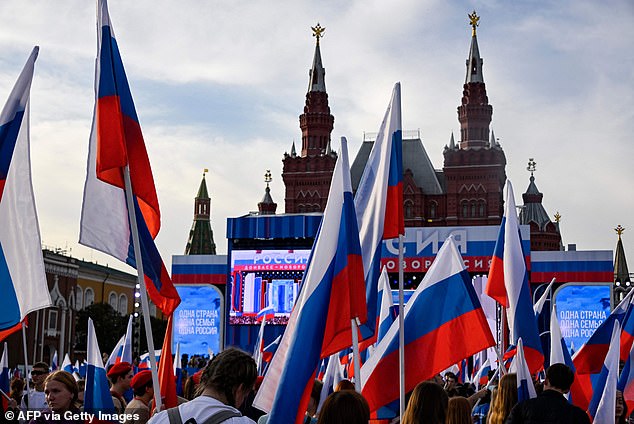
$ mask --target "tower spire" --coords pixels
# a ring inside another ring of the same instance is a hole
[[[469,55],[466,63],[467,67],[467,71],[465,83],[474,82],[479,82],[484,83],[482,72],[482,67],[483,61],[480,56],[477,40],[476,32],[476,28],[479,24],[480,17],[476,14],[475,10],[470,14],[468,15],[472,29],[472,37]]]
[[[615,279],[615,283],[619,283],[621,285],[627,285],[628,287],[631,281],[623,245],[621,238],[622,233],[626,230],[619,224],[615,229],[618,236],[617,246],[615,254],[614,271]]]
[[[324,36],[325,28],[318,23],[315,27],[311,27],[314,37],[317,39],[312,67],[309,72],[309,85],[305,103],[304,112],[300,117],[300,127],[302,131],[302,144],[301,157],[324,155],[334,124],[334,118],[330,113],[325,83],[325,70],[322,63],[319,40]]]
[[[192,255],[207,254],[216,255],[216,246],[213,237],[213,232],[211,228],[210,217],[210,206],[211,200],[208,193],[205,176],[209,169],[204,169],[202,179],[195,199],[194,210],[194,221],[189,236],[185,251],[185,255]]]
[[[319,40],[324,36],[325,28],[321,27],[319,23],[315,27],[311,27],[313,35],[316,39],[316,44],[312,67],[309,73],[309,85],[308,90],[309,92],[313,91],[326,92],[325,81],[325,70],[322,63]]]
[[[460,145],[461,149],[481,148],[485,148],[489,142],[489,127],[492,117],[492,108],[489,104],[482,72],[483,61],[480,56],[476,34],[476,28],[479,24],[479,18],[475,11],[468,15],[472,29],[472,37],[469,55],[466,61],[467,71],[463,91],[462,104],[458,108],[458,118],[461,125],[461,138]]]
[[[271,170],[267,169],[264,176],[264,180],[266,184],[265,193],[264,197],[260,203],[258,203],[258,208],[260,215],[274,215],[276,211],[277,205],[273,200],[270,193],[270,189],[269,184],[272,180]]]

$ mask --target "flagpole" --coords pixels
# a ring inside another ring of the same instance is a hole
[[[498,359],[500,374],[505,376],[506,370],[501,352],[505,350],[505,332],[506,312],[505,307],[500,304],[500,319],[499,342],[495,349]]]
[[[152,333],[146,285],[144,279],[144,274],[142,256],[139,239],[130,174],[129,167],[127,164],[124,168],[125,193],[135,257],[137,273],[137,281],[140,287],[140,293],[144,323],[148,348],[154,391],[155,407],[157,411],[161,411],[161,394],[158,376],[154,343]],[[171,361],[171,357],[167,359]]]
[[[359,333],[357,319],[357,317],[351,319],[351,327],[352,337],[353,353],[354,377],[355,390],[361,394],[361,389],[360,362],[359,339],[358,337]],[[378,328],[375,330],[378,331]]]
[[[27,353],[27,349],[26,332],[24,322],[22,322],[22,332],[23,344],[24,352],[25,372],[25,376],[27,399],[29,398],[29,394],[30,390],[29,385],[28,364]]]
[[[399,384],[400,394],[399,398],[400,400],[399,404],[400,420],[402,421],[405,409],[405,371],[404,350],[405,346],[404,327],[404,282],[403,259],[403,235],[399,235],[399,258],[398,262],[399,276],[399,318]]]

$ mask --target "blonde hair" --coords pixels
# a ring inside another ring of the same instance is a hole
[[[511,410],[517,402],[517,379],[515,373],[509,373],[501,377],[495,398],[492,399],[489,415],[487,419],[487,424],[503,424],[510,413]]]

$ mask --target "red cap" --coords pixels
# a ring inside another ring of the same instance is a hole
[[[145,385],[152,380],[152,374],[150,370],[143,370],[134,375],[134,376],[131,381],[130,385],[133,390],[137,390],[136,389]]]
[[[117,363],[116,363],[108,370],[107,375],[108,377],[112,377],[123,374],[126,374],[133,369],[129,362],[119,362]]]
[[[195,384],[199,384],[201,379],[201,377],[204,371],[204,368],[201,369],[192,375],[192,378]]]

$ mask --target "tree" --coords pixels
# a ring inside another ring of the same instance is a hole
[[[127,325],[128,317],[121,315],[108,303],[95,303],[81,310],[77,313],[76,324],[76,339],[75,350],[80,351],[87,351],[87,333],[88,317],[92,318],[99,346],[101,353],[110,353],[120,338],[125,334]]]

